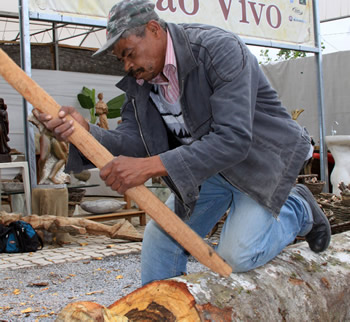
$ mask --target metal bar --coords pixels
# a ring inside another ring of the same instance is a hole
[[[321,50],[317,47],[307,46],[303,46],[299,45],[280,42],[278,42],[270,40],[254,39],[243,37],[240,38],[248,45],[251,45],[265,47],[283,49],[287,49],[300,51],[313,53],[317,53]]]
[[[82,25],[98,27],[106,27],[106,18],[101,18],[101,20],[85,18],[73,17],[54,14],[49,14],[34,12],[30,11],[29,14],[30,19],[57,22],[61,22],[71,24]]]
[[[102,29],[97,29],[99,30],[94,30],[92,31],[90,30],[86,32],[70,36],[65,38],[59,39],[59,41],[62,41],[74,38],[85,35],[87,36],[83,39],[85,40],[88,35],[92,32],[96,32]],[[94,29],[93,27],[92,29]]]
[[[325,129],[324,106],[324,88],[323,77],[322,54],[321,47],[320,26],[319,9],[319,5],[318,0],[314,0],[314,14],[315,36],[315,40],[316,46],[320,49],[319,53],[316,53],[317,65],[317,75],[318,97],[318,116],[319,120],[320,150],[320,179],[326,182],[324,189],[327,193],[329,190],[328,162],[327,148],[325,142]]]
[[[30,36],[32,36],[46,32],[53,31],[54,29],[54,27],[50,28],[49,28],[33,33],[31,33]],[[68,24],[61,24],[63,25],[58,25],[55,27],[56,29],[65,27]]]
[[[31,76],[31,62],[30,39],[30,34],[29,11],[28,0],[19,0],[20,35],[21,34],[20,40],[21,58],[21,66],[28,76]],[[36,187],[37,183],[36,174],[36,163],[35,148],[34,129],[32,125],[27,122],[27,118],[33,109],[32,105],[28,103],[24,98],[23,100],[23,122],[25,138],[25,151],[26,159],[28,163],[29,169],[30,184],[32,188]],[[30,210],[32,205],[29,205]]]
[[[52,31],[53,37],[54,50],[55,66],[55,70],[59,70],[59,51],[58,42],[57,31],[56,24],[58,24],[54,22],[52,25],[53,25]]]
[[[4,11],[0,11],[0,16],[2,17],[15,18],[19,18],[19,17],[18,13]]]
[[[350,17],[350,15],[347,15],[343,16],[334,18],[324,19],[325,20],[320,20],[321,23],[334,21],[348,18]]]
[[[95,32],[95,31],[93,26],[92,29],[91,27],[89,33],[87,33],[80,43],[79,46],[80,48],[84,42],[89,35],[90,33]],[[97,29],[99,30],[95,30],[98,31],[102,29]]]

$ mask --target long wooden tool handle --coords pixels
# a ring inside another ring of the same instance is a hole
[[[197,234],[166,206],[151,192],[143,186],[139,186],[127,190],[126,195],[132,199],[172,237],[200,262],[215,272],[223,276],[227,276],[232,272],[232,268],[208,245]],[[0,73],[7,82],[13,87],[29,102],[37,109],[42,112],[57,117],[61,106],[18,66],[12,61],[4,51],[0,49]],[[88,132],[78,123],[71,117],[67,116],[68,119],[72,119],[74,123],[75,130],[69,139],[95,166],[101,169],[104,165],[113,159],[113,155],[104,147]]]

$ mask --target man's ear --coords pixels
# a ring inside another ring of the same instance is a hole
[[[146,26],[147,29],[158,38],[161,36],[161,31],[163,30],[159,23],[153,20],[152,20],[148,22]]]

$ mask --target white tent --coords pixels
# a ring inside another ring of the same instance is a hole
[[[350,17],[350,1],[348,0],[331,0],[333,1],[325,0],[320,0],[319,4],[320,8],[320,21],[323,22],[335,20]]]

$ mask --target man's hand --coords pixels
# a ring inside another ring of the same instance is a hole
[[[73,121],[66,118],[67,115],[70,115],[72,117],[88,131],[89,130],[89,126],[88,122],[84,119],[82,115],[77,112],[73,107],[62,106],[58,114],[58,118],[54,118],[50,115],[44,113],[40,113],[38,110],[34,109],[33,112],[34,116],[49,130],[50,130],[57,139],[61,141],[68,141],[69,136],[73,133],[74,130]]]
[[[120,156],[115,158],[101,169],[100,174],[101,179],[104,180],[107,186],[121,194],[123,194],[130,188],[141,185],[150,178],[156,176],[166,176],[167,172],[163,164],[158,156],[155,156],[147,158],[137,158]]]

